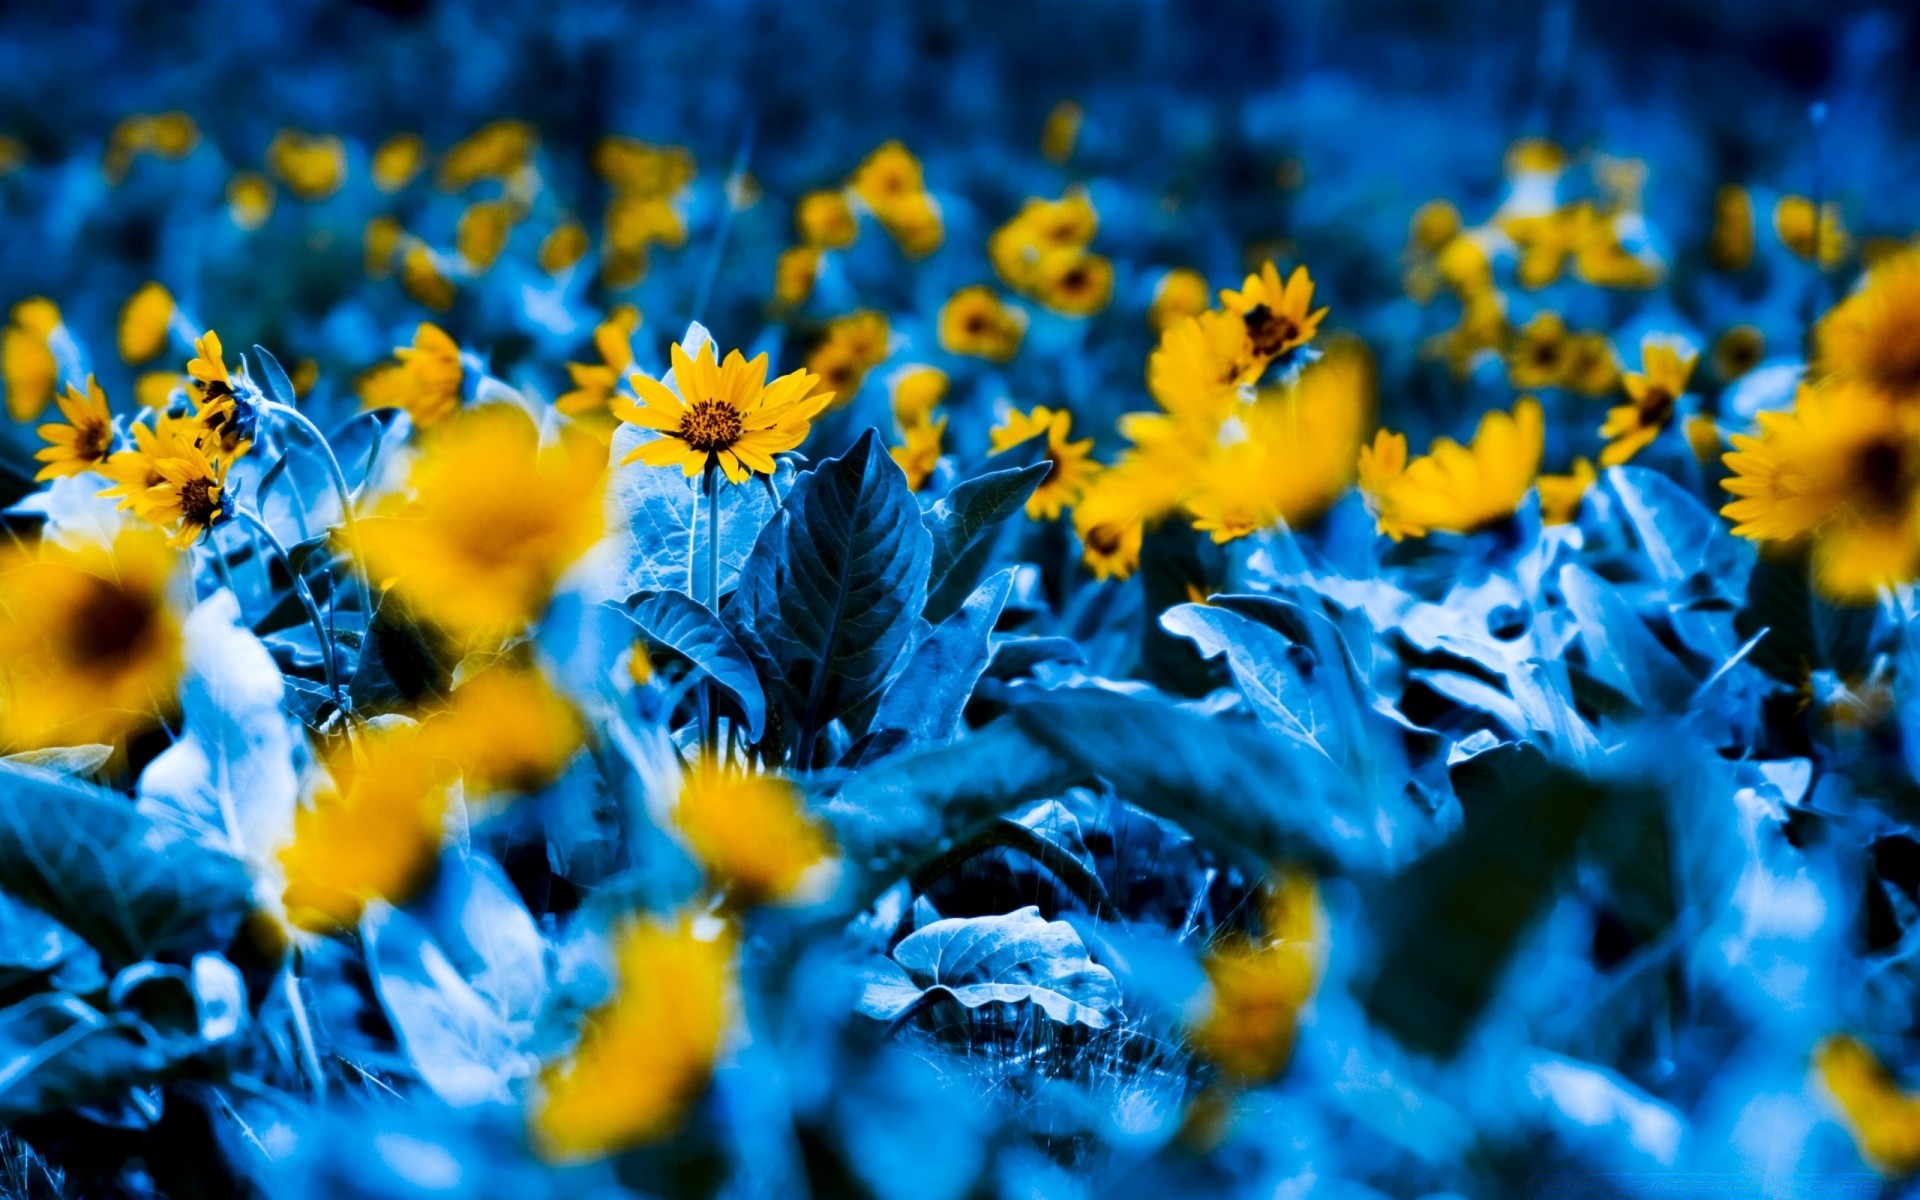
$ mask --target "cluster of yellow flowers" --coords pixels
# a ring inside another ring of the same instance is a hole
[[[865,309],[831,319],[806,355],[805,368],[820,378],[815,389],[832,393],[840,406],[849,403],[864,384],[867,374],[891,354],[891,326],[885,314],[876,310]]]
[[[902,443],[890,449],[890,454],[906,475],[910,490],[919,491],[926,485],[938,465],[948,418],[944,415],[935,418],[935,411],[947,397],[950,381],[945,372],[931,366],[909,366],[898,371],[891,381],[891,405],[894,418]]]
[[[1105,309],[1111,298],[1115,274],[1111,260],[1088,249],[1098,230],[1098,216],[1083,188],[1072,188],[1057,201],[1031,197],[1014,217],[994,231],[988,243],[988,255],[997,275],[1012,289],[1055,311],[1072,316],[1087,316]]]
[[[870,213],[909,258],[920,259],[936,251],[944,242],[945,226],[938,202],[926,188],[923,169],[918,159],[899,141],[888,141],[869,154],[840,188],[810,191],[798,199],[793,213],[797,243],[782,252],[776,261],[773,300],[776,309],[791,309],[807,302],[815,287],[827,253],[850,249],[859,240],[859,209]]]

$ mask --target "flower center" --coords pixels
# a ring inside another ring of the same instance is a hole
[[[189,525],[211,526],[220,512],[220,501],[215,491],[215,484],[210,479],[193,479],[181,485],[179,502],[184,522]]]
[[[1122,542],[1120,531],[1108,525],[1102,524],[1094,526],[1088,530],[1085,536],[1088,546],[1100,555],[1109,556],[1116,554],[1120,550]]]
[[[1856,456],[1854,464],[1855,477],[1867,503],[1877,511],[1894,511],[1903,507],[1913,480],[1913,465],[1905,448],[1893,440],[1877,440],[1862,447]]]
[[[711,453],[727,449],[738,440],[743,430],[739,411],[730,404],[720,400],[704,399],[693,403],[683,417],[679,437],[694,450]]]
[[[1273,357],[1284,351],[1298,336],[1298,327],[1292,319],[1284,315],[1275,313],[1263,303],[1245,312],[1243,319],[1249,337],[1256,352],[1265,357]]]
[[[142,643],[152,625],[156,610],[150,599],[127,590],[106,580],[95,580],[76,608],[68,630],[67,645],[73,660],[82,665],[117,669],[125,664],[121,661]]]
[[[1664,427],[1671,418],[1675,404],[1675,397],[1663,387],[1651,386],[1644,395],[1639,406],[1642,427]]]
[[[100,462],[108,457],[112,441],[112,426],[102,423],[84,425],[75,447],[77,457],[85,461]]]

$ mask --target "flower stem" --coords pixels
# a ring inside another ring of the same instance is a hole
[[[314,1097],[324,1097],[326,1090],[326,1076],[317,1051],[310,1021],[295,964],[298,951],[289,951],[283,966],[281,981],[289,1009],[293,1036]]]
[[[708,604],[717,616],[720,607],[719,558],[720,517],[719,513],[720,489],[717,470],[710,462],[705,471],[703,489],[706,495],[708,516],[707,591]],[[703,694],[706,698],[703,708],[703,744],[710,755],[718,757],[718,708],[711,693],[711,680],[703,681]]]
[[[362,610],[364,627],[371,628],[374,597],[365,565],[361,557],[353,499],[342,469],[326,436],[306,415],[287,405],[271,400],[265,402],[266,410],[300,429],[319,451],[327,467],[341,507],[341,522],[346,534],[348,556],[353,564],[362,595]]]
[[[263,539],[287,568],[295,591],[321,644],[326,681],[335,703],[343,715],[347,713],[349,705],[337,678],[335,644],[330,630],[301,572],[291,561],[284,547],[260,517],[252,509],[236,508],[235,513],[249,528]]]

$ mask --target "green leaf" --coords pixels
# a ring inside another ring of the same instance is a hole
[[[671,590],[630,598],[626,614],[653,641],[683,656],[727,694],[738,714],[742,717],[750,739],[759,741],[767,718],[765,700],[752,661],[717,614],[683,592]]]
[[[65,778],[0,763],[0,888],[36,907],[84,938],[114,968],[164,954],[182,955],[225,946],[250,908],[251,881],[240,863],[139,812],[126,797]]]
[[[903,473],[886,452],[876,432],[869,430],[849,453],[801,476],[754,548],[726,614],[736,634],[760,660],[763,677],[801,729],[797,754],[807,756],[814,732],[874,695],[884,684],[910,637],[924,605],[931,545]]]
[[[991,472],[959,483],[922,517],[933,540],[926,619],[938,625],[956,612],[978,583],[990,556],[970,554],[989,531],[1020,510],[1051,469],[1050,462],[1043,462]]]

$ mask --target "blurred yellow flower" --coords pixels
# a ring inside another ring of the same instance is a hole
[[[138,288],[121,309],[118,334],[119,351],[123,361],[132,364],[144,363],[158,356],[166,347],[175,310],[175,302],[170,292],[161,284],[151,281]]]
[[[284,184],[295,197],[309,201],[325,199],[338,191],[346,179],[347,167],[344,144],[339,137],[331,135],[310,135],[298,129],[281,129],[268,144],[266,161],[269,171]]]
[[[226,196],[230,217],[236,226],[247,231],[257,230],[267,222],[275,208],[276,196],[273,186],[263,175],[252,171],[240,171],[231,178],[226,189]]]
[[[396,599],[458,641],[471,645],[509,637],[542,614],[556,582],[598,540],[603,524],[604,447],[590,435],[563,427],[555,444],[543,447],[531,419],[515,406],[491,404],[465,410],[435,427],[412,466],[406,491],[389,497],[358,522],[359,546],[371,577],[391,585]]]
[[[1605,333],[1595,330],[1573,333],[1568,340],[1562,385],[1582,395],[1597,398],[1611,394],[1619,387],[1621,374],[1617,357],[1612,343]]]
[[[222,343],[217,333],[210,330],[194,341],[195,356],[186,365],[196,408],[193,421],[207,436],[197,439],[215,456],[230,460],[244,456],[251,444],[251,420],[243,417],[240,400],[224,362]]]
[[[292,841],[277,853],[286,881],[282,898],[288,922],[296,928],[323,934],[354,928],[369,901],[404,904],[429,880],[440,849],[449,801],[450,778],[436,763],[420,727],[408,721],[363,729],[350,745],[344,742],[322,756],[327,779],[308,803],[295,810]]]
[[[1039,147],[1043,158],[1057,165],[1065,164],[1072,156],[1084,117],[1083,108],[1073,100],[1063,99],[1055,104],[1047,116],[1040,136]]]
[[[402,253],[399,274],[402,287],[410,296],[428,308],[442,313],[451,308],[455,297],[455,286],[442,269],[438,258],[426,244],[416,239],[410,239]]]
[[[1852,240],[1842,223],[1838,204],[1830,202],[1820,205],[1817,214],[1813,201],[1804,196],[1788,195],[1780,198],[1775,205],[1773,220],[1776,237],[1797,257],[1809,263],[1818,259],[1818,266],[1829,270],[1843,263],[1852,253]]]
[[[1737,535],[1768,543],[1811,539],[1815,583],[1829,598],[1848,603],[1871,603],[1881,589],[1920,578],[1920,413],[1856,381],[1837,379],[1801,388],[1790,411],[1759,414],[1757,435],[1733,434],[1724,462],[1733,473],[1721,485],[1736,498],[1722,509]]]
[[[896,372],[888,381],[894,419],[903,430],[930,421],[933,412],[946,398],[950,385],[946,372],[930,366],[911,366]]]
[[[818,190],[804,194],[796,203],[794,219],[796,230],[802,244],[821,249],[844,249],[854,244],[858,234],[857,221],[844,193],[836,190]]]
[[[1447,437],[1434,440],[1427,455],[1409,463],[1405,435],[1380,430],[1372,444],[1361,449],[1358,465],[1359,486],[1366,492],[1380,531],[1397,541],[1436,530],[1467,534],[1510,518],[1521,504],[1537,472],[1544,445],[1544,418],[1537,400],[1524,396],[1510,413],[1491,411],[1482,417],[1471,445],[1464,446]]]
[[[370,165],[371,177],[377,189],[384,193],[395,193],[406,187],[425,167],[429,154],[426,143],[419,135],[409,132],[400,132],[387,137],[373,152]]]
[[[1716,378],[1724,383],[1736,380],[1747,374],[1764,358],[1766,347],[1765,337],[1760,329],[1751,325],[1736,325],[1724,331],[1714,342],[1709,357]]]
[[[541,269],[549,274],[557,274],[575,265],[585,258],[590,249],[590,237],[585,227],[577,221],[568,219],[555,226],[541,242],[538,252],[538,261]]]
[[[437,170],[436,185],[441,191],[458,192],[484,179],[503,179],[513,175],[530,159],[538,141],[537,133],[528,122],[508,119],[489,123],[452,146],[443,154]]]
[[[1241,385],[1253,383],[1265,369],[1266,362],[1252,355],[1243,320],[1232,313],[1210,311],[1176,322],[1164,331],[1146,366],[1148,390],[1163,409],[1178,417],[1217,422],[1239,402]]]
[[[1180,267],[1168,271],[1157,283],[1148,313],[1149,326],[1157,333],[1162,333],[1178,322],[1206,311],[1211,305],[1211,291],[1205,277],[1196,270]]]
[[[1028,294],[1036,293],[1042,281],[1042,260],[1065,251],[1064,261],[1071,262],[1091,243],[1098,230],[1098,215],[1084,189],[1071,187],[1058,201],[1030,197],[1019,211],[989,237],[988,256],[999,277],[1012,288]]]
[[[180,557],[151,532],[129,530],[116,537],[111,547],[89,542],[70,549],[46,541],[33,548],[18,542],[0,548],[0,749],[11,752],[54,746],[120,742],[129,735],[156,724],[172,709],[182,663],[180,626],[169,598],[169,586]]]
[[[456,685],[443,709],[426,719],[423,733],[435,754],[458,769],[471,795],[536,792],[557,778],[585,742],[585,730],[581,717],[572,704],[554,689],[539,669],[494,664]]]
[[[776,466],[774,456],[797,448],[810,432],[811,421],[833,401],[832,393],[815,393],[816,377],[800,369],[766,384],[767,356],[763,353],[749,362],[735,349],[716,365],[712,342],[702,344],[697,357],[690,357],[677,342],[670,347],[672,374],[678,392],[636,372],[629,381],[639,395],[639,404],[616,398],[610,408],[622,421],[655,431],[659,436],[636,447],[619,465],[638,461],[654,467],[679,466],[688,478],[717,467],[731,483],[744,482],[750,473],[772,474]]]
[[[61,312],[53,302],[42,297],[33,297],[16,303],[11,310],[9,323],[0,337],[0,375],[4,375],[9,414],[17,421],[31,420],[39,415],[54,395],[59,376],[59,367],[49,341],[62,323]]]
[[[467,269],[474,273],[484,273],[491,269],[504,250],[518,216],[514,207],[506,201],[482,200],[469,205],[460,218],[456,230],[456,248]]]
[[[817,281],[822,259],[820,250],[814,247],[801,245],[787,248],[776,258],[773,302],[779,307],[793,308],[803,304],[812,294]]]
[[[464,376],[459,347],[441,328],[425,321],[418,326],[411,346],[394,349],[395,362],[377,366],[362,376],[357,387],[364,409],[397,408],[405,410],[419,428],[433,427],[459,408]]]
[[[821,340],[808,352],[805,364],[806,370],[817,376],[814,391],[831,394],[835,400],[833,407],[841,407],[851,402],[864,384],[867,374],[890,354],[890,324],[885,314],[875,310],[861,310],[829,320]]]
[[[1092,438],[1070,442],[1071,413],[1038,405],[1027,414],[1013,409],[1003,423],[989,431],[991,454],[1001,454],[1033,440],[1043,438],[1049,471],[1027,502],[1025,510],[1029,518],[1036,520],[1056,520],[1063,509],[1075,503],[1098,472],[1100,465],[1091,459]]]
[[[390,214],[382,214],[369,219],[363,230],[363,261],[365,273],[372,279],[385,279],[392,271],[394,258],[403,240],[404,230],[398,219]]]
[[[1266,885],[1264,901],[1264,932],[1260,938],[1225,937],[1210,949],[1202,964],[1208,978],[1204,1014],[1188,1029],[1188,1039],[1196,1053],[1215,1065],[1228,1079],[1244,1083],[1264,1082],[1277,1076],[1289,1062],[1297,1033],[1299,1014],[1315,992],[1325,946],[1317,888],[1309,874],[1288,870]]]
[[[1813,366],[1818,373],[1856,378],[1895,397],[1920,398],[1920,250],[1909,250],[1883,259],[1868,272],[1864,285],[1833,308],[1821,320],[1815,329]]]
[[[112,452],[114,429],[105,394],[91,374],[87,377],[85,394],[69,383],[66,395],[58,400],[59,410],[66,419],[66,424],[52,423],[40,425],[36,432],[48,445],[35,453],[35,459],[46,464],[35,476],[35,480],[46,480],[100,469]]]
[[[1568,473],[1563,475],[1543,474],[1538,477],[1536,484],[1541,506],[1543,524],[1548,525],[1570,524],[1576,519],[1585,495],[1597,480],[1597,471],[1589,458],[1575,458]]]
[[[917,492],[923,488],[937,466],[942,453],[942,439],[949,420],[944,416],[936,420],[925,421],[903,426],[902,431],[903,443],[890,448],[889,454],[906,475],[909,489]]]
[[[716,919],[683,915],[670,920],[650,919],[631,924],[614,938],[615,983],[611,999],[587,1016],[579,1043],[567,1061],[554,1063],[541,1072],[539,1093],[527,1109],[536,1149],[550,1161],[573,1161],[605,1155],[664,1137],[674,1131],[706,1088],[734,1009],[736,942],[731,929]]]
[[[617,192],[662,197],[671,195],[687,187],[696,176],[696,163],[689,151],[682,146],[661,146],[622,136],[607,136],[597,143],[593,153],[593,167]]]
[[[594,330],[593,341],[601,360],[598,364],[567,363],[568,369],[574,388],[557,398],[556,407],[560,412],[574,416],[605,413],[623,375],[631,369],[633,361],[631,340],[641,323],[641,313],[634,305],[619,305]]]
[[[1037,267],[1034,288],[1035,298],[1048,309],[1069,316],[1090,316],[1104,309],[1111,300],[1114,283],[1114,267],[1103,255],[1066,250],[1043,256]]]
[[[827,830],[807,812],[802,791],[791,781],[777,774],[751,774],[705,756],[686,767],[671,817],[673,826],[714,884],[725,889],[733,902],[748,905],[818,900],[835,881],[836,852]]]
[[[1600,466],[1615,466],[1629,461],[1673,422],[1679,399],[1685,394],[1698,356],[1674,338],[1649,334],[1642,342],[1642,372],[1627,372],[1622,378],[1630,403],[1610,409],[1599,433],[1610,441],[1599,456]]]
[[[178,160],[189,154],[199,141],[199,130],[193,119],[183,112],[172,111],[158,114],[132,114],[119,121],[110,133],[103,161],[103,172],[110,183],[117,184],[124,178],[134,155],[146,152],[160,158]]]
[[[1568,342],[1568,329],[1558,313],[1547,310],[1540,312],[1519,329],[1507,353],[1507,371],[1509,384],[1517,389],[1528,390],[1559,385],[1566,373]]]
[[[1713,267],[1725,271],[1736,272],[1745,270],[1751,262],[1755,249],[1755,224],[1751,195],[1745,187],[1735,184],[1726,184],[1718,188],[1714,193],[1712,225],[1709,237],[1708,260]]]
[[[992,289],[983,285],[970,285],[953,292],[939,314],[938,333],[941,348],[952,354],[982,358],[997,362],[1007,362],[1017,353],[1026,331],[1026,313],[1002,302]]]
[[[1877,1170],[1890,1177],[1904,1177],[1920,1169],[1920,1096],[1904,1091],[1871,1050],[1857,1039],[1843,1034],[1825,1037],[1813,1050],[1813,1068],[1838,1109],[1861,1154]]]
[[[903,144],[893,139],[876,148],[855,171],[849,183],[853,191],[909,257],[920,258],[938,248],[944,239],[944,228],[938,204],[926,190],[922,165]]]

